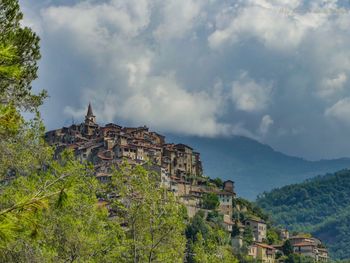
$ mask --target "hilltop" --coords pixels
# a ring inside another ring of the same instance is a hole
[[[264,194],[257,199],[257,205],[269,212],[274,221],[279,224],[286,226],[290,231],[306,231],[311,233],[324,241],[330,250],[332,257],[341,259],[350,258],[350,252],[348,248],[350,244],[350,227],[348,223],[350,219],[350,170],[342,170],[342,171],[308,180],[300,184],[296,184],[283,187]]]

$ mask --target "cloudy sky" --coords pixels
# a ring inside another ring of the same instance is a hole
[[[24,24],[31,26],[41,36],[42,59],[40,63],[40,77],[34,84],[36,90],[46,88],[51,96],[42,109],[46,125],[50,129],[70,124],[72,120],[80,121],[85,114],[87,103],[91,101],[99,122],[103,123],[112,121],[126,125],[147,125],[156,130],[184,135],[212,136],[225,136],[244,135],[268,144],[283,152],[312,159],[350,156],[350,1],[323,0],[151,0],[21,0],[25,17]]]

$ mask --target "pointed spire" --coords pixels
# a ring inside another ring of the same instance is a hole
[[[87,114],[86,116],[89,117],[90,116],[94,116],[93,113],[91,103],[89,102]]]

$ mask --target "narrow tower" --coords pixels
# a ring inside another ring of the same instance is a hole
[[[87,114],[85,117],[85,124],[84,122],[85,130],[85,135],[90,136],[94,135],[95,134],[95,130],[99,127],[98,126],[96,123],[96,118],[93,113],[91,103],[89,103],[88,107]]]
[[[87,115],[85,117],[85,124],[89,125],[93,124],[92,125],[96,124],[96,118],[93,114],[91,103],[90,102],[88,106]]]

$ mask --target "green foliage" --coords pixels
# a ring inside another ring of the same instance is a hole
[[[252,227],[245,227],[243,234],[243,242],[244,246],[247,246],[245,247],[252,245],[254,240],[253,232],[251,228]]]
[[[210,182],[214,184],[215,184],[216,187],[221,188],[223,187],[223,182],[221,178],[217,178],[213,179],[210,179]]]
[[[199,211],[192,219],[190,224],[187,226],[186,231],[186,238],[192,242],[196,242],[198,234],[200,233],[202,237],[206,239],[209,235],[210,230],[210,226],[206,223],[204,216],[205,217],[204,213],[201,211]]]
[[[119,198],[111,200],[111,206],[116,215],[117,220],[125,227],[125,236],[123,257],[119,258],[119,262],[182,262],[184,257],[185,241],[184,231],[186,215],[182,205],[177,200],[173,194],[165,189],[159,186],[159,181],[157,175],[146,170],[140,166],[132,167],[125,163],[121,168],[114,172],[111,183],[107,186],[106,193],[116,192]]]
[[[108,219],[108,213],[105,207],[97,207],[97,200],[95,194],[98,185],[95,179],[89,175],[84,165],[77,163],[71,154],[66,154],[60,163],[53,161],[48,164],[45,171],[39,170],[26,176],[20,176],[13,180],[3,189],[0,205],[1,210],[0,217],[0,248],[0,262],[69,262],[73,261],[88,262],[100,262],[112,257],[118,250],[118,240],[122,239],[123,233],[119,225]],[[1,231],[7,228],[7,232]]]
[[[284,255],[288,256],[293,253],[293,248],[291,243],[290,240],[286,240],[283,245],[282,248],[282,252],[283,250]]]
[[[324,241],[330,250],[332,257],[342,259],[350,257],[350,253],[348,249],[350,242],[350,228],[348,223],[350,219],[350,170],[344,170],[334,174],[330,174],[314,178],[303,183],[288,186],[266,193],[258,198],[257,204],[270,213],[274,221],[285,226],[292,231],[301,232],[309,232]]]
[[[191,262],[198,263],[238,263],[238,260],[234,256],[231,248],[229,245],[225,245],[221,243],[220,239],[224,238],[226,233],[222,230],[215,233],[217,240],[213,239],[213,237],[209,238],[205,240],[199,232],[197,237],[197,241],[193,247],[193,261]]]
[[[210,216],[209,219],[211,221],[206,220],[204,213],[200,211],[193,217],[190,223],[187,227],[186,232],[186,236],[188,240],[187,255],[187,262],[193,263],[206,262],[210,263],[213,262],[238,262],[234,256],[230,243],[230,236],[222,227],[221,223],[217,221],[212,219],[217,217]]]
[[[202,206],[204,209],[213,210],[218,208],[220,204],[220,202],[218,196],[214,193],[204,193],[202,199]]]
[[[12,82],[19,80],[22,75],[21,67],[20,66],[18,62],[18,58],[16,55],[16,49],[12,46],[5,46],[2,44],[0,44],[0,76],[2,79],[6,79]]]
[[[287,263],[313,263],[316,261],[311,257],[295,254],[291,254],[285,257],[284,258],[284,262]]]
[[[272,228],[268,228],[270,229],[267,229],[267,240],[266,240],[268,244],[272,245],[273,244],[278,244],[280,241],[279,235],[276,229]]]
[[[0,105],[0,138],[5,139],[7,135],[13,136],[17,134],[22,123],[22,119],[20,115],[13,105],[11,104],[9,105]]]
[[[0,107],[3,114],[0,118],[0,181],[7,177],[9,174],[14,175],[28,175],[35,172],[46,164],[52,157],[52,151],[45,143],[43,139],[43,133],[44,129],[41,120],[37,117],[29,122],[24,122],[17,111],[10,105]]]
[[[269,221],[269,217],[259,206],[254,203],[250,202],[247,200],[243,198],[240,197],[238,198],[233,199],[233,206],[237,209],[235,210],[239,209],[240,212],[235,214],[235,219],[238,220],[243,221],[251,216],[257,217],[267,222]]]
[[[1,104],[5,104],[14,103],[16,107],[29,110],[35,110],[38,106],[42,104],[42,100],[47,96],[45,90],[38,95],[34,95],[31,91],[31,83],[37,76],[37,62],[40,58],[39,43],[39,37],[30,29],[26,27],[22,28],[20,23],[23,17],[17,0],[2,0],[0,3],[0,100]]]
[[[207,219],[208,222],[212,222],[218,225],[223,223],[223,215],[218,212],[218,211],[215,210],[213,211],[208,212]]]
[[[231,236],[234,237],[238,236],[240,233],[240,228],[237,223],[235,223],[232,228]]]

